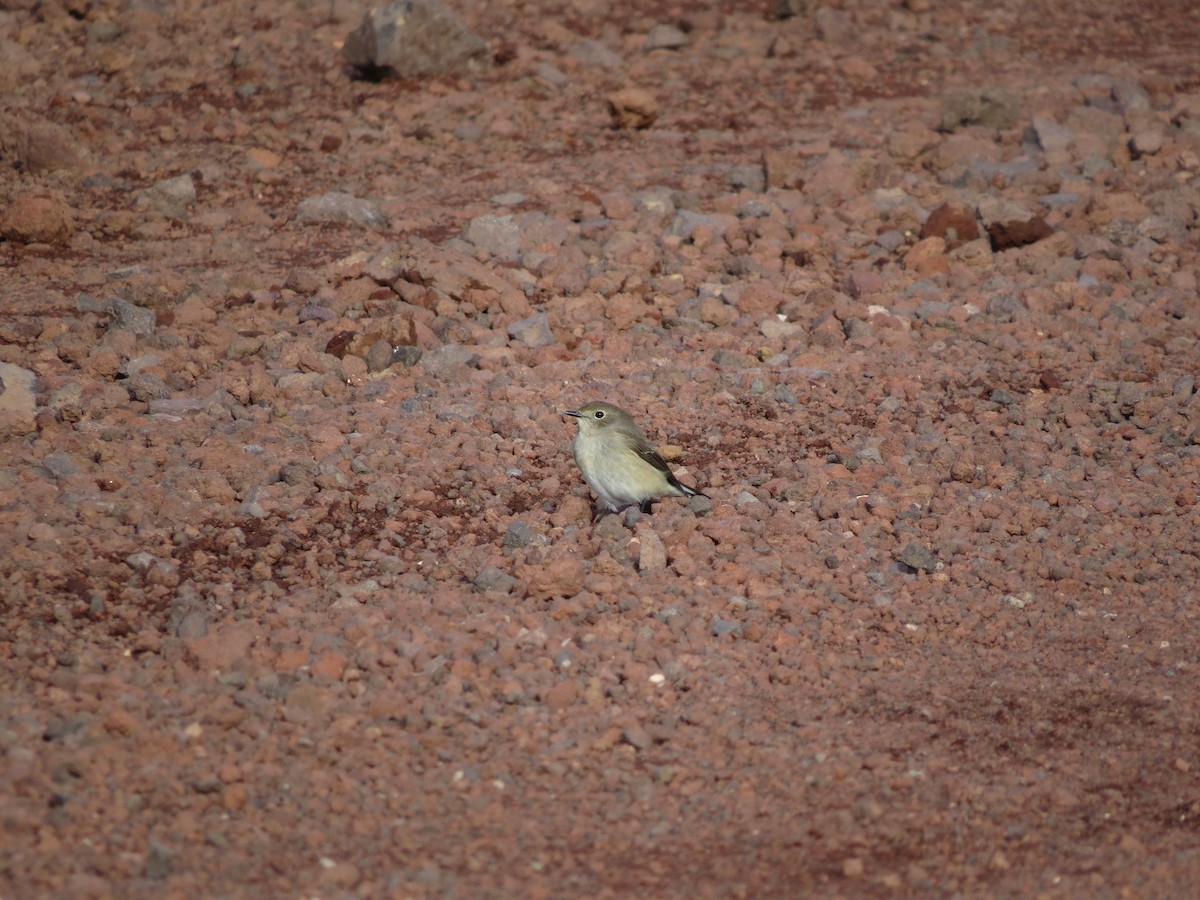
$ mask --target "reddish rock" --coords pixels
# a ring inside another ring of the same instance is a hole
[[[565,709],[573,704],[579,696],[579,685],[574,679],[568,679],[557,683],[547,691],[543,699],[545,703],[549,708],[557,710]]]
[[[185,642],[188,656],[194,667],[200,671],[212,673],[229,671],[238,662],[246,659],[250,648],[257,638],[261,630],[257,623],[249,621],[228,623],[210,631],[206,636]]]
[[[83,166],[88,155],[85,146],[66,128],[48,120],[23,116],[0,114],[0,161],[5,167],[37,174],[79,169]],[[14,64],[21,69],[20,58],[24,56],[32,64],[20,43],[5,42],[0,67],[0,90],[7,90],[5,75],[12,71]],[[36,77],[36,64],[31,69],[18,74],[12,88]]]
[[[762,152],[762,163],[766,176],[766,187],[775,188],[797,189],[803,186],[803,158],[798,154],[769,149]]]
[[[1053,230],[1041,216],[1030,211],[1018,202],[997,198],[988,198],[979,202],[978,211],[993,248],[997,252],[1034,243],[1052,234]]]
[[[962,3],[790,4],[805,20],[772,25],[758,4],[657,4],[664,20],[594,1],[460,4],[497,70],[381,86],[311,48],[347,39],[346,4],[16,3],[6,5],[0,72],[7,103],[98,149],[96,169],[43,167],[0,120],[0,217],[18,197],[54,197],[74,219],[62,243],[0,241],[0,896],[749,896],[1097,896],[1195,896],[1195,670],[1198,501],[1195,192],[1199,106],[1178,77],[1196,57],[1186,13],[1134,30],[1118,17],[1091,16],[1086,41],[1062,42],[1078,25],[1079,5],[1015,2],[989,21],[986,51]],[[633,408],[682,479],[710,495],[594,519],[561,412],[595,397]],[[300,202],[333,191],[363,199],[388,233],[295,219]],[[652,129],[609,129],[603,98],[639,83],[663,104]],[[151,191],[185,192],[187,215],[167,219]],[[642,51],[656,25],[678,28],[669,50]],[[1040,215],[1055,233],[1021,247]],[[1119,73],[1093,48],[1121,48]],[[939,85],[987,85],[959,99]],[[911,52],[928,33],[940,52]]]
[[[656,121],[659,111],[658,101],[647,91],[640,88],[627,88],[608,95],[606,102],[613,126],[620,129],[648,129]]]
[[[966,205],[955,201],[949,201],[932,210],[919,232],[920,238],[937,237],[945,240],[947,250],[952,250],[965,243],[979,238],[980,232],[974,211]]]
[[[667,553],[662,541],[657,533],[648,529],[640,529],[636,538],[638,542],[638,569],[643,572],[654,571],[665,568],[667,564]]]
[[[12,200],[0,215],[0,239],[27,244],[35,243],[64,244],[74,231],[74,215],[69,205],[60,198],[46,195],[20,194]]]
[[[339,680],[346,668],[348,660],[345,654],[332,651],[327,651],[319,656],[312,664],[311,669],[314,675],[319,675],[334,680]]]
[[[923,277],[935,274],[944,274],[949,272],[949,260],[946,254],[947,242],[942,237],[928,237],[919,241],[910,248],[904,258],[905,269]]]
[[[586,569],[581,559],[574,557],[562,557],[527,567],[524,574],[528,584],[528,596],[534,600],[545,600],[557,597],[570,597],[583,589]]]

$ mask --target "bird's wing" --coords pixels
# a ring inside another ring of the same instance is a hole
[[[707,496],[697,489],[679,481],[667,463],[649,440],[643,435],[638,437],[633,446],[634,452],[642,459],[657,469],[664,473],[667,483],[686,496]]]
[[[665,474],[670,482],[674,477],[669,466],[656,449],[645,437],[640,437],[634,441],[633,451],[642,459]]]

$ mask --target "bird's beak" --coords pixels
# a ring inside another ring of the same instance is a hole
[[[566,410],[561,414],[568,416],[579,418],[581,417],[581,413],[577,410]]]

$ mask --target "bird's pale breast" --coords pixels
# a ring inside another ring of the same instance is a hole
[[[663,472],[648,463],[627,447],[621,435],[594,434],[584,441],[582,433],[576,439],[574,445],[575,458],[588,483],[603,502],[612,509],[667,495],[679,494],[668,482]]]

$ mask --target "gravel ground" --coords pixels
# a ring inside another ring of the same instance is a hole
[[[367,7],[350,1],[209,3],[0,2],[0,260],[0,895],[6,897],[1192,897],[1200,893],[1199,655],[1200,329],[1200,8],[1185,2],[637,2],[522,0],[450,4],[462,25],[417,73],[346,62]],[[597,398],[629,408],[683,480],[709,494],[600,518],[570,454],[574,425],[560,413]]]

